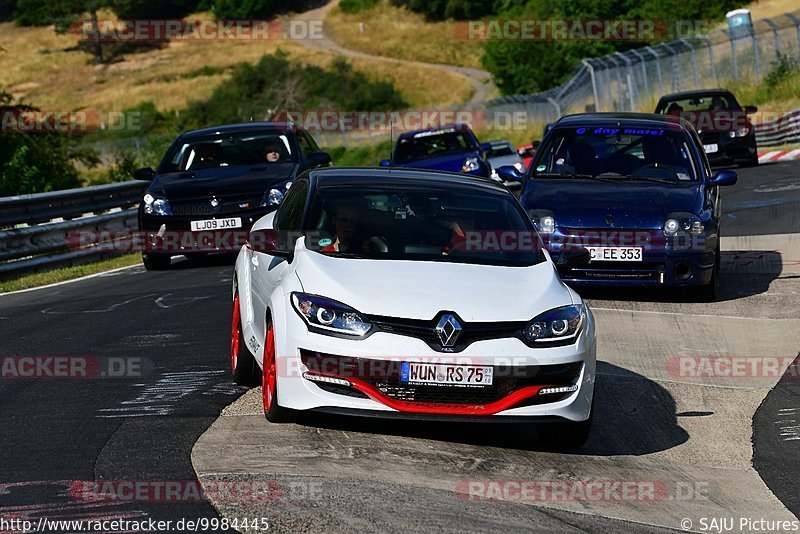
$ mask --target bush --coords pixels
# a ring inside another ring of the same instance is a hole
[[[71,162],[73,154],[71,147],[72,138],[61,134],[49,133],[27,133],[0,130],[0,196],[8,196],[79,187],[78,174]],[[0,115],[10,112],[36,109],[31,106],[13,102],[9,94],[0,91]],[[88,158],[88,154],[80,154],[82,159]]]
[[[379,0],[341,0],[339,6],[342,12],[350,14],[355,13],[366,10],[371,9],[377,6]]]
[[[772,68],[763,81],[768,92],[774,91],[778,86],[787,82],[791,77],[796,76],[800,71],[800,65],[795,57],[784,54],[777,53],[777,57],[771,64]]]
[[[314,0],[213,0],[213,11],[217,18],[222,19],[235,19],[268,18],[284,13],[291,12],[301,12],[309,9],[315,4]]]
[[[255,65],[244,63],[237,65],[234,69],[231,81],[216,88],[207,101],[191,103],[183,114],[181,124],[183,128],[190,129],[212,125],[257,120],[269,120],[286,111],[300,111],[310,109],[326,109],[367,111],[371,110],[398,109],[408,106],[391,82],[370,80],[361,72],[356,70],[344,59],[335,60],[329,68],[305,65],[290,61],[285,53],[279,51],[275,54],[266,55]]]
[[[440,21],[448,18],[457,19],[477,19],[496,12],[495,0],[391,0],[391,3],[396,6],[409,8],[407,9],[424,15],[427,20],[434,21]],[[504,5],[501,1],[498,5]]]

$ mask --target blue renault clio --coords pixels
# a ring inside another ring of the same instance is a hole
[[[720,187],[735,184],[738,176],[732,171],[712,172],[698,135],[690,123],[681,118],[647,114],[597,113],[566,116],[555,123],[544,139],[527,173],[523,175],[513,167],[501,167],[497,173],[504,179],[517,179],[524,182],[520,201],[535,224],[550,255],[561,266],[562,280],[574,286],[648,286],[697,287],[691,292],[699,300],[715,300],[720,261]]]
[[[455,124],[434,128],[407,132],[399,135],[391,160],[383,160],[380,166],[396,166],[465,173],[478,176],[489,177],[491,173],[491,167],[485,158],[485,152],[491,145],[487,143],[482,146],[472,131],[466,124]]]

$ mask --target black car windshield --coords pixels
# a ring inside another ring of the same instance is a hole
[[[194,136],[173,144],[165,156],[158,172],[176,172],[209,169],[220,167],[297,162],[297,156],[290,141],[290,133],[277,130],[262,130],[231,133],[219,135]]]
[[[690,97],[678,98],[660,101],[656,112],[664,114],[677,114],[681,112],[700,111],[741,111],[741,107],[731,93],[710,93],[706,94],[693,95]]]
[[[312,206],[305,232],[307,248],[330,256],[396,260],[429,261],[507,266],[530,266],[543,261],[540,241],[532,224],[512,197],[506,194],[488,194],[484,191],[464,188],[393,185],[374,187],[339,185],[335,187],[320,188]]]
[[[532,178],[544,178],[559,177],[577,179],[593,179],[613,181],[650,181],[669,183],[691,182],[696,180],[692,152],[689,148],[690,137],[684,132],[670,128],[644,128],[610,125],[585,127],[561,127],[552,132],[543,147],[537,151],[538,158],[533,169]]]
[[[429,158],[479,150],[472,138],[468,133],[451,129],[414,134],[414,136],[400,139],[394,154],[395,163],[404,163]]]

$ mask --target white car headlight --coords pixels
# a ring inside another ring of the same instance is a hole
[[[743,127],[733,131],[729,132],[729,138],[743,137],[747,136],[750,132],[750,128],[748,127]]]
[[[704,234],[705,229],[704,225],[698,217],[690,213],[676,213],[670,214],[664,224],[663,231],[666,236],[689,235],[694,235],[696,236]]]
[[[524,336],[529,342],[540,343],[567,341],[575,338],[580,332],[585,320],[585,307],[581,304],[576,305],[570,305],[552,309],[539,315],[530,322],[523,331]]]
[[[361,316],[357,311],[341,303],[324,297],[296,292],[293,292],[290,297],[294,309],[306,323],[309,329],[318,333],[333,334],[340,334],[357,337],[363,336],[371,330],[372,324]]]

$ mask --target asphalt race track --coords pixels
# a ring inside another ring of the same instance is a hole
[[[170,272],[147,273],[140,266],[66,284],[0,296],[0,357],[81,357],[102,367],[109,359],[127,364],[127,373],[68,378],[10,377],[6,369],[0,381],[0,517],[71,519],[126,518],[169,520],[208,518],[265,518],[273,531],[419,531],[656,532],[686,528],[699,532],[704,518],[738,519],[794,520],[800,513],[800,467],[800,382],[782,369],[734,376],[685,375],[681,363],[717,357],[793,361],[800,347],[800,163],[787,162],[740,170],[740,183],[724,192],[723,259],[720,298],[714,304],[698,304],[660,293],[585,294],[598,320],[598,374],[595,427],[587,447],[577,452],[555,451],[537,439],[536,427],[483,424],[438,424],[315,416],[287,425],[269,425],[261,414],[259,389],[250,391],[230,384],[228,355],[232,262],[228,257],[201,262],[175,261]],[[207,490],[222,481],[270,488],[268,498],[229,497],[209,490],[210,499],[114,499],[82,498],[75,488],[93,481],[177,481],[189,487],[198,477]],[[532,499],[511,495],[485,500],[472,491],[505,481],[557,481],[575,489],[584,481],[651,483],[657,489],[655,498],[566,498]]]

